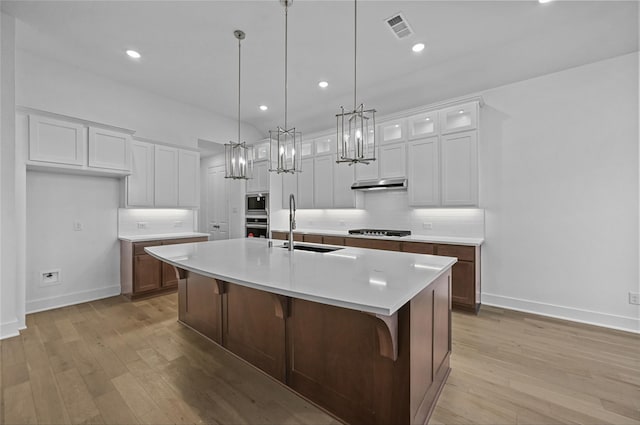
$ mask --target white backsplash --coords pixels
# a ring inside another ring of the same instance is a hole
[[[364,209],[336,209],[298,210],[296,214],[297,229],[306,230],[328,230],[345,231],[349,229],[364,228],[392,229],[409,230],[415,235],[462,237],[484,237],[484,223],[485,213],[484,209],[474,208],[417,208],[409,207],[407,192],[400,191],[365,192]],[[271,229],[288,229],[288,210],[276,210],[271,213]],[[426,228],[430,223],[431,229]]]
[[[120,208],[118,211],[118,231],[119,235],[143,235],[177,233],[194,232],[196,228],[195,223],[197,222],[196,217],[197,212],[195,210],[177,209],[126,209]],[[144,228],[139,228],[138,223],[143,223]]]

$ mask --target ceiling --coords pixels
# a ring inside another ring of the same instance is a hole
[[[242,45],[242,119],[266,135],[268,129],[284,125],[284,9],[277,0],[232,1],[2,1],[2,10],[18,18],[17,48],[70,64],[237,120],[237,42],[232,31],[240,28],[248,34]],[[358,5],[358,100],[382,115],[471,93],[638,50],[638,3],[634,1],[558,1],[546,4],[530,1],[387,1],[361,0]],[[288,124],[307,133],[335,127],[335,116],[340,106],[353,107],[353,1],[296,0],[289,10],[289,45]],[[384,19],[402,11],[415,33],[408,39],[396,40]],[[130,60],[123,52],[131,47],[142,54],[141,60]],[[426,43],[425,51],[415,55],[410,48],[416,42]],[[329,88],[322,90],[316,84],[321,80],[329,81]],[[260,103],[270,106],[266,113],[257,109]]]

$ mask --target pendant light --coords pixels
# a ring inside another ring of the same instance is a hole
[[[367,164],[372,161],[376,161],[375,154],[376,149],[375,126],[375,109],[371,109],[365,110],[362,102],[358,107],[356,94],[357,90],[357,0],[354,0],[354,99],[352,111],[345,111],[344,107],[340,107],[342,113],[336,114],[337,122],[337,163],[347,163],[350,165],[357,163]]]
[[[287,70],[288,60],[287,50],[288,32],[288,9],[292,4],[294,0],[279,0],[285,10],[285,34],[284,75],[284,127],[278,126],[276,130],[270,130],[270,167],[269,171],[279,173],[293,173],[301,171],[301,150],[302,134],[293,127],[288,128],[287,114],[288,74]]]
[[[241,41],[247,36],[242,30],[234,30],[234,36],[238,41],[238,137],[237,142],[230,141],[228,144],[225,144],[225,178],[238,179],[250,179],[253,175],[253,147],[247,146],[245,142],[240,142],[240,136],[241,122],[240,118],[241,96]]]

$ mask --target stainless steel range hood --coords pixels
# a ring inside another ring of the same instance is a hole
[[[351,187],[351,189],[356,190],[372,191],[373,190],[407,190],[408,182],[406,178],[392,178],[388,179],[380,179],[363,181],[355,182]]]

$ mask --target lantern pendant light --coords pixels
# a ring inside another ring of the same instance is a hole
[[[240,118],[241,96],[241,41],[247,36],[242,30],[235,30],[234,35],[238,42],[238,137],[237,142],[230,141],[228,144],[225,144],[225,178],[238,179],[249,179],[253,177],[253,147],[247,146],[245,142],[240,142],[240,136],[241,122]]]
[[[376,109],[371,109],[365,110],[363,104],[357,105],[357,100],[356,96],[357,88],[357,0],[354,0],[354,99],[352,111],[345,111],[344,107],[340,107],[342,113],[336,114],[337,136],[337,163],[347,163],[350,165],[357,163],[369,164],[369,162],[376,160],[375,155],[376,147],[375,126],[375,117]]]
[[[288,61],[288,9],[292,4],[294,0],[279,0],[285,10],[285,43],[284,66],[284,127],[278,126],[276,130],[270,130],[270,172],[283,173],[295,173],[301,171],[301,152],[302,134],[293,127],[288,128],[287,115],[288,73],[287,69]]]

